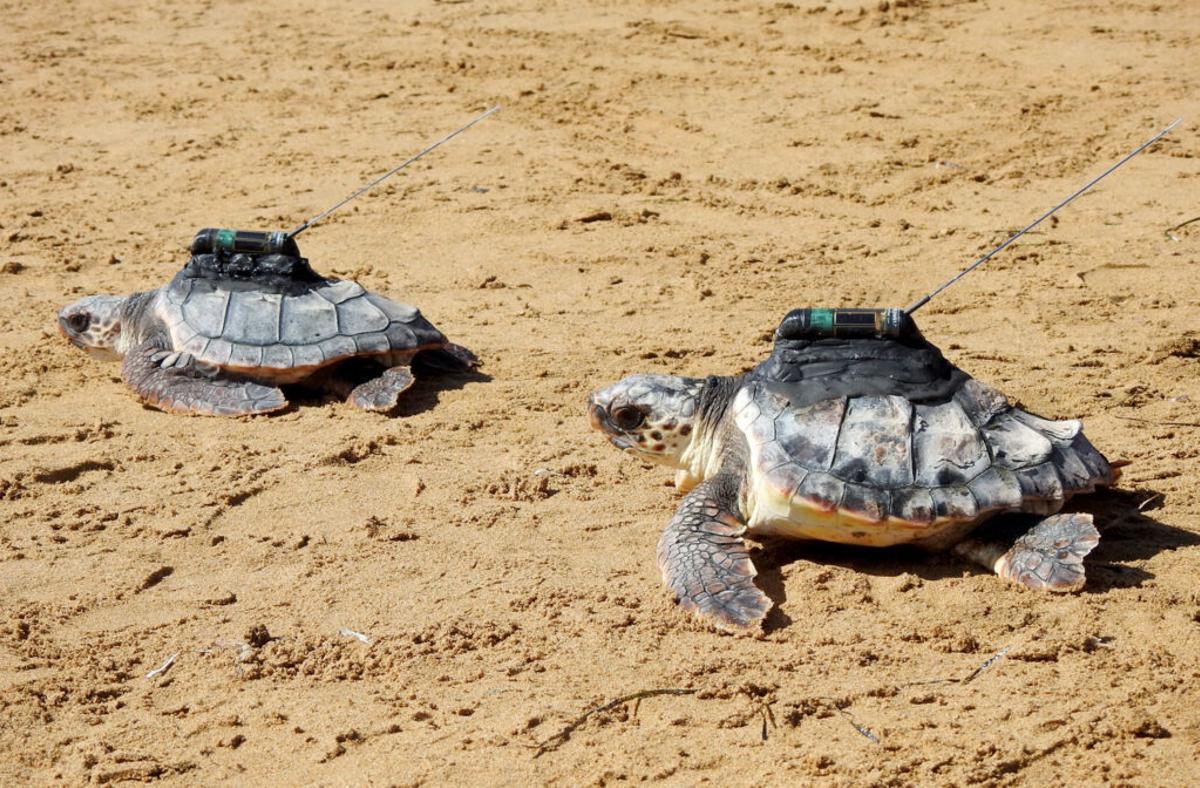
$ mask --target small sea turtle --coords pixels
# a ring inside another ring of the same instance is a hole
[[[170,282],[157,289],[124,296],[93,295],[66,307],[59,314],[59,328],[70,342],[99,358],[123,358],[122,378],[143,400],[163,410],[214,415],[240,415],[273,412],[288,404],[279,385],[299,384],[332,390],[360,409],[389,411],[414,380],[410,366],[457,373],[475,368],[479,362],[471,352],[448,341],[417,309],[368,291],[354,281],[325,278],[315,273],[304,258],[283,254],[261,256],[196,254]]]
[[[698,378],[637,374],[593,393],[587,402],[592,425],[626,453],[678,468],[676,485],[687,492],[659,541],[658,558],[664,580],[683,609],[732,632],[757,629],[772,603],[753,583],[756,572],[742,537],[783,537],[879,547],[908,543],[932,550],[949,549],[1029,588],[1071,592],[1084,586],[1083,558],[1100,539],[1089,514],[1056,514],[1070,496],[1114,483],[1114,469],[1082,434],[1080,422],[1047,420],[1014,406],[1004,396],[950,364],[901,310],[884,310],[893,327],[882,335],[844,337],[813,317],[832,310],[801,309],[788,314],[778,329],[772,356],[743,376]],[[986,519],[1006,511],[1048,515],[1013,543],[969,535]]]

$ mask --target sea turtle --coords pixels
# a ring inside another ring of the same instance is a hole
[[[68,340],[94,356],[115,360],[123,356],[122,378],[143,400],[163,410],[213,415],[242,415],[277,411],[288,404],[279,385],[300,384],[331,390],[362,410],[389,411],[414,380],[410,366],[450,372],[470,371],[479,363],[471,352],[452,343],[414,308],[368,291],[355,281],[326,278],[314,272],[305,258],[289,255],[197,254],[163,287],[126,296],[93,295],[60,310],[58,327]]]
[[[756,572],[742,538],[781,537],[880,547],[907,543],[932,550],[949,549],[1029,588],[1071,592],[1084,586],[1083,558],[1100,539],[1089,514],[1057,514],[1068,497],[1114,483],[1117,472],[1082,434],[1080,421],[1049,420],[1029,413],[948,362],[901,310],[885,310],[896,329],[888,335],[839,336],[814,316],[831,310],[801,309],[791,311],[778,328],[771,357],[744,375],[702,378],[636,374],[591,394],[587,402],[592,425],[626,453],[677,468],[676,485],[686,493],[658,543],[658,558],[664,581],[685,610],[730,631],[756,631],[773,603],[753,583]],[[984,520],[1007,511],[1046,516],[1013,543],[971,534]]]

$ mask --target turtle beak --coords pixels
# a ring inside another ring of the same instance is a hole
[[[593,429],[600,431],[607,431],[605,426],[606,418],[606,411],[602,406],[595,402],[594,397],[589,395],[587,404],[589,420]]]
[[[594,395],[589,395],[588,400],[588,415],[592,428],[604,434],[609,441],[619,449],[626,450],[633,448],[636,444],[630,437],[613,428],[609,420],[607,410],[595,400]]]

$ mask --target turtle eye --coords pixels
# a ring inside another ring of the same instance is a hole
[[[90,324],[90,316],[86,313],[73,313],[67,318],[67,322],[70,328],[77,332],[82,332],[86,330]]]
[[[637,408],[632,406],[625,406],[619,408],[612,412],[611,417],[613,424],[623,431],[631,431],[636,429],[644,423],[645,419],[645,414]]]

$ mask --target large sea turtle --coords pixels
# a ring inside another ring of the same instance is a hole
[[[1004,396],[950,364],[901,310],[883,310],[891,330],[848,337],[833,329],[828,310],[802,309],[791,311],[778,328],[772,356],[743,376],[700,378],[637,374],[593,393],[587,401],[591,423],[617,447],[637,457],[677,467],[676,486],[687,492],[659,541],[658,558],[663,577],[681,607],[726,630],[756,630],[773,603],[753,584],[756,572],[742,538],[770,536],[880,547],[906,543],[934,550],[950,549],[1027,588],[1073,591],[1084,586],[1083,558],[1100,538],[1087,514],[1056,514],[1070,496],[1114,483],[1115,470],[1082,434],[1080,422],[1047,420],[1014,406]],[[986,519],[1009,511],[1045,516],[1013,544],[970,534]]]
[[[58,327],[70,342],[97,357],[112,359],[123,357],[122,378],[143,400],[163,410],[214,415],[240,415],[273,412],[288,404],[279,385],[298,384],[330,389],[356,406],[371,411],[389,411],[414,380],[409,364],[440,371],[469,371],[479,363],[471,352],[448,341],[417,309],[368,291],[354,281],[325,278],[315,273],[304,258],[282,254],[260,256],[196,254],[171,281],[157,289],[124,296],[94,295],[61,309]]]

